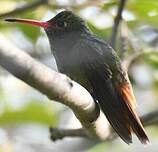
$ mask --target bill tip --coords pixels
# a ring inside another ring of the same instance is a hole
[[[150,141],[148,139],[141,142],[144,144],[145,145],[151,145]]]
[[[11,22],[15,22],[17,20],[9,18],[8,19],[4,19],[4,21]]]

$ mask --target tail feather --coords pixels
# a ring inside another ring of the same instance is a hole
[[[127,84],[125,84],[118,88],[120,89],[117,89],[117,91],[118,95],[120,100],[121,98],[121,102],[124,103],[124,107],[127,112],[128,118],[128,122],[130,126],[133,131],[137,136],[141,142],[141,143],[145,144],[149,143],[149,140],[146,134],[142,124],[138,115],[136,111],[136,102],[130,82]]]
[[[148,144],[149,140],[145,132],[141,122],[138,115],[137,114],[135,109],[135,105],[132,105],[132,100],[135,99],[133,93],[127,88],[122,90],[112,83],[111,80],[106,80],[101,78],[99,79],[93,75],[93,85],[96,87],[93,87],[94,92],[97,99],[102,109],[108,120],[113,128],[122,139],[124,141],[128,144],[132,143],[132,137],[131,133],[132,131],[136,134],[139,139],[143,144]],[[132,99],[131,97],[132,94]]]
[[[90,83],[92,88],[89,89],[93,92],[93,94],[96,100],[97,99],[100,106],[103,112],[106,116],[111,125],[116,132],[122,139],[124,141],[128,144],[132,143],[132,131],[137,135],[140,141],[144,144],[145,144],[149,141],[147,136],[144,130],[141,122],[135,110],[136,104],[135,98],[133,94],[132,87],[131,87],[127,77],[121,74],[123,73],[119,72],[121,73],[112,72],[109,66],[102,59],[95,60],[95,56],[93,59],[92,57],[92,53],[91,56],[87,55],[87,60],[84,60],[82,68],[84,68],[84,71],[87,78]],[[88,58],[91,57],[90,59]],[[101,60],[102,62],[99,61]]]
[[[123,102],[121,102],[117,99],[116,94],[111,82],[106,81],[106,82],[102,80],[97,78],[97,81],[97,82],[94,81],[95,80],[95,75],[93,75],[93,83],[94,83],[95,87],[93,87],[95,94],[100,105],[102,109],[102,110],[106,116],[112,127],[122,139],[122,140],[128,144],[132,143],[131,128],[129,123],[128,122],[128,118],[124,110]],[[105,84],[103,83],[105,82]],[[103,87],[104,85],[104,89]]]
[[[131,127],[133,131],[139,139],[140,140],[142,144],[148,144],[149,142],[149,140],[141,123],[142,122],[140,122],[136,119],[133,117],[133,114],[129,114],[129,118],[131,126]]]

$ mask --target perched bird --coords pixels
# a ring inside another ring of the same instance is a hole
[[[88,28],[83,20],[70,11],[62,11],[53,18],[46,22],[42,22],[33,20],[21,19],[6,19],[6,21],[15,22],[20,22],[42,27],[43,27],[47,34],[51,47],[51,49],[56,60],[57,66],[60,72],[64,73],[77,82],[86,88],[97,101],[101,109],[107,118],[110,123],[112,127],[123,140],[128,144],[132,143],[132,137],[131,133],[134,132],[142,143],[145,144],[149,142],[149,141],[139,117],[136,111],[136,101],[127,73],[121,65],[120,60],[116,53],[109,44],[92,34]]]

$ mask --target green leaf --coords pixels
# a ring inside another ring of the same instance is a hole
[[[109,38],[109,37],[111,33],[111,28],[100,29],[92,24],[91,22],[87,22],[88,26],[92,32],[98,36],[103,39],[105,39]]]
[[[157,25],[158,21],[157,19],[158,15],[158,1],[156,0],[149,0],[151,1],[145,0],[129,0],[127,3],[126,8],[136,16],[136,19],[141,21],[142,22],[146,22],[150,24]]]
[[[28,25],[21,25],[23,24],[16,26],[24,33],[26,37],[30,39],[31,41],[36,42],[36,41],[40,34],[40,28],[38,27],[36,27]]]
[[[20,110],[15,111],[11,109],[8,107],[5,108],[3,113],[0,116],[0,124],[3,125],[13,124],[22,123],[36,123],[48,125],[56,125],[57,123],[57,116],[52,108],[49,107],[51,106],[45,103],[33,102],[30,103]]]
[[[35,42],[39,36],[40,34],[40,27],[39,27],[28,25],[16,23],[18,25],[16,27],[20,29],[25,35],[27,38],[33,42]],[[28,12],[23,15],[17,17],[23,18],[30,19],[35,19],[36,21],[36,13],[34,12]]]
[[[0,14],[7,13],[5,12],[12,11],[14,8],[15,10],[16,5],[16,2],[15,1],[1,0],[0,3],[1,9],[0,10]],[[2,8],[3,8],[3,9],[2,10]]]
[[[152,66],[154,68],[158,69],[158,52],[156,51],[154,52],[148,53],[144,55],[144,61],[148,64]]]
[[[151,1],[145,0],[129,0],[127,4],[127,8],[131,10],[137,14],[137,15],[144,16],[144,15],[146,16],[150,15],[148,13],[154,10],[155,11],[158,13],[158,1],[154,0],[149,0]]]
[[[115,6],[118,6],[119,2],[118,0],[110,0],[112,1],[105,2],[105,3],[102,7],[103,10],[108,11],[106,10],[110,9]]]

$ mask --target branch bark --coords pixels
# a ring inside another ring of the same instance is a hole
[[[65,75],[54,71],[37,61],[21,50],[17,48],[8,41],[0,34],[0,43],[1,41],[0,50],[0,65],[19,79],[25,82],[47,96],[50,99],[55,100],[68,106],[72,109],[74,113],[79,120],[89,136],[93,136],[98,138],[102,140],[106,139],[109,134],[109,126],[105,117],[103,113],[101,112],[91,96],[88,91]]]
[[[15,76],[25,82],[29,85],[35,88],[39,91],[44,94],[49,98],[57,101],[70,107],[83,126],[83,128],[77,129],[53,129],[55,128],[50,129],[51,135],[51,140],[56,140],[61,139],[65,137],[79,137],[96,138],[100,140],[104,140],[108,141],[113,139],[117,136],[111,132],[109,125],[103,113],[101,111],[99,114],[99,110],[96,105],[89,93],[81,86],[63,74],[58,73],[45,66],[14,46],[1,35],[0,34],[0,39],[1,43],[0,48],[0,65],[3,67]],[[144,122],[144,125],[147,126],[155,124],[158,124],[158,111],[154,111],[141,117]],[[143,52],[136,54],[131,58],[129,63],[132,64],[139,58],[145,55],[149,55],[147,54],[152,52],[147,50],[147,52]],[[152,51],[153,54],[158,52]]]
[[[52,141],[54,141],[65,138],[66,137],[86,137],[87,139],[88,135],[86,133],[86,132],[83,128],[77,129],[64,129],[54,128],[50,128],[50,137]]]
[[[51,140],[56,141],[56,140],[60,140],[66,137],[80,137],[89,138],[88,134],[86,133],[85,129],[82,128],[78,129],[62,129],[54,128],[50,128],[50,136]],[[157,127],[158,123],[158,110],[157,110],[150,112],[142,116],[141,119],[142,120],[145,127],[151,126],[152,125],[156,125]],[[118,136],[115,132],[111,132],[111,135],[110,133],[108,137],[107,135],[106,141],[110,141],[118,137]]]

